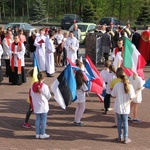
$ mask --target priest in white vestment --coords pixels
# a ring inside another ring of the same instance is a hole
[[[35,51],[36,56],[40,71],[45,71],[46,70],[45,63],[45,50],[46,52],[45,47],[45,39],[46,41],[45,30],[44,29],[40,29],[40,35],[35,38],[34,44],[36,47],[36,53]]]
[[[50,31],[49,34],[49,35],[46,39],[46,69],[47,77],[53,77],[53,73],[55,73],[55,64],[54,55],[55,49],[53,41],[54,43],[54,33],[55,35],[54,31]]]
[[[69,36],[66,41],[64,45],[65,49],[66,47],[67,53],[67,58],[69,58],[74,64],[77,58],[77,51],[79,48],[79,42],[76,37],[74,37],[73,31],[70,31]]]

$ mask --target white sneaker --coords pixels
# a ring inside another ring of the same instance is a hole
[[[112,108],[108,108],[108,111],[112,111],[114,109]]]
[[[35,137],[36,139],[40,138],[40,135],[38,134],[37,133]]]
[[[49,136],[51,135],[47,135],[46,133],[42,135],[40,133],[40,138],[43,139],[51,137]]]

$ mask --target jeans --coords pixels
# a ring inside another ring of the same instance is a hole
[[[35,124],[36,130],[36,134],[41,134],[42,136],[45,132],[47,119],[47,113],[42,113],[40,114],[36,114],[36,119]]]
[[[128,114],[118,114],[117,112],[117,116],[118,124],[117,126],[118,130],[118,138],[122,138],[122,123],[123,125],[124,136],[124,140],[127,139],[128,139]]]

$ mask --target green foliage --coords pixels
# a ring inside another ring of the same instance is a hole
[[[83,8],[82,17],[84,22],[93,22],[94,21],[95,13],[93,6],[93,5],[90,0],[89,0],[85,3],[87,4],[84,4]]]
[[[150,21],[150,0],[97,0],[0,0],[0,19],[5,20],[9,18],[15,21],[19,18],[24,21],[24,19],[29,21],[29,20],[33,21],[38,20],[38,21],[42,19],[42,18],[49,17],[50,19],[54,19],[58,20],[58,17],[60,21],[60,19],[64,14],[68,14],[73,13],[80,15],[84,20],[92,22],[97,22],[99,21],[101,17],[115,17],[119,19],[123,22],[125,23],[129,20],[131,24],[134,21],[139,20],[146,21]]]
[[[30,20],[34,21],[38,21],[45,18],[46,17],[46,13],[45,9],[46,11],[46,7],[43,0],[34,0],[34,2],[31,8],[30,9]]]
[[[142,22],[143,24],[148,23],[150,22],[150,2],[149,1],[145,1],[141,7],[141,11],[137,19],[138,22]]]

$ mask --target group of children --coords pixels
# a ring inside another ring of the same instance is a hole
[[[111,98],[115,98],[114,106],[114,110],[115,126],[117,127],[118,131],[118,136],[117,141],[121,142],[124,138],[124,144],[131,142],[131,139],[128,138],[128,124],[129,114],[133,114],[133,123],[139,123],[142,121],[137,118],[138,104],[141,103],[142,99],[141,91],[143,86],[143,81],[136,73],[128,78],[125,73],[123,69],[124,68],[119,68],[115,71],[114,67],[109,60],[105,62],[105,67],[100,73],[102,76],[105,82],[106,90],[106,95],[104,101],[105,114],[107,113],[108,109],[110,106],[110,100]],[[26,118],[28,122],[28,120],[33,110],[36,115],[35,127],[36,129],[36,138],[42,138],[40,139],[49,138],[49,135],[45,134],[47,115],[49,109],[48,102],[51,96],[48,86],[44,83],[45,76],[45,72],[39,72],[38,75],[38,82],[33,83],[33,84],[30,90],[30,94],[32,101],[33,106],[31,104]],[[82,70],[84,67],[83,63],[81,63],[78,59],[75,64],[82,69],[81,70],[76,71],[75,77],[77,85],[77,100],[75,101],[76,105],[76,109],[75,113],[74,124],[76,126],[84,126],[84,125],[81,121],[82,116],[85,110],[86,96],[86,92],[88,91],[88,87],[83,75]],[[122,124],[123,126],[124,133],[122,136]]]
[[[132,141],[128,138],[128,120],[132,120],[133,122],[134,123],[141,123],[141,120],[137,118],[138,106],[138,104],[142,102],[142,91],[144,82],[141,77],[140,77],[135,73],[131,76],[128,79],[122,67],[118,68],[115,72],[115,67],[113,66],[109,60],[107,60],[104,65],[105,67],[100,73],[105,83],[106,89],[106,95],[104,99],[104,106],[105,110],[104,114],[107,114],[108,108],[110,108],[110,100],[111,98],[115,98],[114,106],[114,110],[115,126],[116,127],[118,128],[118,136],[117,140],[120,141],[122,141],[123,136],[124,136],[124,143],[128,143]],[[122,135],[121,128],[122,130],[122,123],[123,125],[124,134],[122,137]],[[129,114],[133,115],[133,118],[131,119],[129,116]]]
[[[40,71],[37,76],[38,80],[37,82],[34,82],[29,91],[30,102],[29,109],[27,112],[24,124],[23,123],[23,127],[27,128],[31,128],[30,124],[28,122],[33,110],[36,115],[35,127],[36,131],[36,138],[42,138],[40,139],[50,138],[48,137],[50,136],[45,133],[47,117],[47,114],[49,110],[49,106],[48,101],[49,100],[51,96],[48,86],[44,83],[46,73],[42,71]],[[85,100],[86,102],[85,94],[88,90],[88,87],[83,75],[82,70],[78,70],[75,74],[75,77],[77,85],[77,100],[75,101],[76,105],[76,109],[75,113],[74,124],[76,126],[82,126],[84,125],[81,121],[82,116],[85,110]],[[83,63],[78,60],[76,60],[76,65],[80,68],[82,69],[83,67]],[[33,75],[33,70],[32,70],[28,72],[28,75],[31,76]]]

